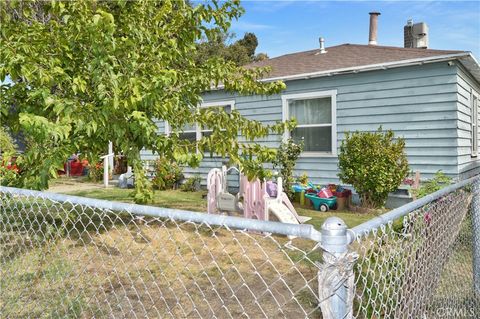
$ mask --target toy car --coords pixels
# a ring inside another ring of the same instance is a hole
[[[319,197],[315,194],[307,194],[309,193],[305,194],[305,197],[311,200],[315,209],[324,212],[328,211],[330,209],[335,209],[337,205],[337,200],[335,196],[328,198],[321,198]]]

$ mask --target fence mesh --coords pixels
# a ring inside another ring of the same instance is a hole
[[[315,242],[297,238],[290,240],[284,236],[234,230],[227,227],[157,218],[135,216],[127,211],[115,212],[88,206],[57,202],[38,197],[2,192],[0,219],[0,317],[5,318],[92,318],[169,318],[247,318],[277,317],[292,318],[320,318],[317,294],[317,260],[321,257]]]
[[[453,192],[414,211],[401,218],[378,229],[370,231],[358,237],[351,247],[359,256],[355,269],[356,282],[355,287],[354,317],[359,318],[480,318],[480,295],[473,290],[473,233],[471,202],[473,194],[471,185]]]
[[[315,241],[266,233],[232,229],[225,225],[221,226],[170,219],[139,216],[127,210],[113,211],[93,205],[79,204],[73,200],[59,202],[34,193],[27,195],[13,189],[1,188],[0,196],[0,318],[13,318],[271,318],[480,318],[480,189],[478,183],[457,189],[439,198],[395,221],[357,236],[344,253],[336,254],[324,251],[325,247]],[[473,287],[476,273],[478,290]],[[340,310],[343,299],[345,311]],[[474,258],[479,261],[475,270]]]

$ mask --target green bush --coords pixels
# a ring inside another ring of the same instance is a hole
[[[0,153],[3,155],[10,156],[14,154],[16,150],[16,147],[14,142],[10,135],[5,128],[4,128],[0,126]]]
[[[273,163],[273,169],[279,169],[280,176],[283,178],[283,191],[287,194],[290,199],[292,199],[294,194],[291,188],[292,184],[295,182],[295,178],[293,176],[293,171],[297,160],[301,153],[303,149],[303,143],[297,144],[291,138],[286,141],[282,142],[280,146],[277,151],[276,157]]]
[[[0,161],[0,185],[5,186],[16,187],[20,186],[18,185],[19,179],[19,174],[18,169],[14,166],[10,165],[5,161]]]
[[[196,176],[188,178],[180,187],[182,191],[189,192],[194,192],[199,190],[200,189],[201,177],[197,175]]]
[[[12,156],[15,155],[16,150],[16,146],[13,140],[10,135],[6,129],[0,126],[0,185],[5,186],[18,186],[19,178],[19,170],[16,164],[11,162]]]
[[[165,158],[162,157],[157,159],[154,163],[155,176],[152,181],[154,189],[163,190],[169,189],[173,189],[184,177],[182,168],[176,163],[172,162]]]
[[[452,179],[444,174],[441,170],[440,170],[435,173],[435,177],[421,184],[419,188],[413,191],[416,198],[420,198],[437,191],[451,183]]]
[[[338,175],[342,182],[353,186],[360,196],[363,207],[374,208],[382,207],[385,203],[389,193],[396,190],[401,183],[408,174],[408,163],[404,148],[405,144],[404,139],[400,138],[394,139],[394,133],[390,130],[383,132],[381,126],[377,132],[359,132],[351,133],[347,132],[346,137],[340,148],[339,161],[339,166],[340,172]]]
[[[99,162],[94,165],[90,165],[89,168],[88,175],[88,179],[95,182],[103,180],[104,170],[103,166],[103,162]]]
[[[297,180],[300,184],[305,185],[307,185],[309,180],[308,177],[308,175],[304,172]]]

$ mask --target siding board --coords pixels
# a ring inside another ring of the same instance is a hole
[[[471,106],[470,95],[472,91],[480,95],[480,84],[472,78],[464,68],[460,65],[458,66],[457,81],[458,99],[457,103],[458,113],[458,127],[457,142],[458,168],[459,173],[461,178],[466,178],[480,172],[480,157],[472,157],[471,152]]]
[[[347,131],[376,131],[381,124],[384,129],[393,129],[397,136],[405,138],[410,169],[420,171],[423,178],[429,178],[440,169],[454,178],[458,175],[460,154],[468,152],[469,146],[469,106],[465,104],[465,93],[469,80],[457,75],[458,67],[450,66],[445,62],[422,65],[317,78],[290,81],[286,82],[287,88],[280,94],[269,96],[250,95],[244,96],[227,93],[221,90],[204,93],[204,102],[236,99],[235,108],[243,115],[250,119],[254,119],[266,124],[272,124],[282,119],[281,95],[286,94],[333,90],[337,90],[337,144],[340,145]],[[294,174],[299,175],[306,171],[312,181],[321,183],[338,182],[338,159],[334,157],[299,157]],[[211,168],[221,166],[221,159],[205,159],[198,169],[185,169],[186,174],[200,173],[204,178]],[[260,140],[263,145],[277,147],[282,136],[271,135]]]

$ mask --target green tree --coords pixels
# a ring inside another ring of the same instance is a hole
[[[235,36],[230,33],[219,31],[213,33],[209,38],[205,38],[197,44],[197,53],[196,61],[199,63],[209,59],[214,56],[225,59],[227,61],[231,61],[239,65],[244,65],[256,61],[268,59],[268,56],[264,53],[254,54],[258,45],[258,39],[254,33],[245,33],[244,37],[230,44],[229,43]]]
[[[394,139],[394,133],[390,130],[383,132],[381,126],[377,132],[357,132],[351,133],[347,132],[346,137],[340,148],[339,161],[339,166],[340,172],[338,175],[342,182],[353,186],[360,196],[363,207],[380,207],[384,205],[389,193],[396,190],[401,183],[408,174],[408,162],[404,149],[405,143],[404,139],[400,138]]]
[[[140,150],[146,148],[161,156],[192,165],[197,166],[207,148],[221,155],[230,157],[231,161],[248,170],[248,159],[252,149],[268,158],[272,157],[270,149],[249,144],[272,131],[283,131],[287,122],[264,127],[260,122],[247,120],[234,110],[231,114],[196,108],[201,101],[201,93],[217,87],[243,94],[269,94],[281,91],[285,85],[280,82],[261,83],[257,81],[268,69],[241,69],[236,63],[213,56],[199,63],[195,55],[199,39],[220,32],[227,32],[232,19],[237,19],[243,12],[238,0],[206,3],[193,6],[181,1],[101,1],[62,1],[4,2],[0,8],[1,29],[0,78],[2,83],[8,74],[13,83],[2,84],[0,122],[15,132],[23,131],[27,144],[26,152],[16,161],[23,170],[18,182],[24,187],[44,189],[68,156],[77,151],[84,153],[94,162],[105,152],[108,141],[112,141],[117,149],[125,154],[134,168],[136,181],[135,199],[138,203],[151,200],[151,185],[146,179],[140,158]],[[214,133],[198,142],[198,153],[192,151],[192,143],[179,138],[178,132],[184,125],[196,122],[210,128]],[[174,133],[169,136],[159,133],[156,124],[157,119],[170,122]],[[247,138],[247,143],[240,143],[237,139],[238,131]]]

